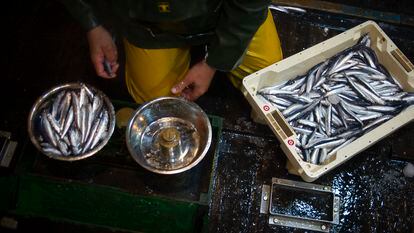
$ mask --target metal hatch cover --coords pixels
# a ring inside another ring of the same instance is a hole
[[[329,232],[333,224],[339,224],[339,206],[340,202],[339,197],[334,194],[330,186],[327,186],[276,178],[272,178],[271,186],[267,185],[262,185],[262,193],[260,213],[269,214],[267,222],[271,225],[277,225],[304,229],[323,232]]]

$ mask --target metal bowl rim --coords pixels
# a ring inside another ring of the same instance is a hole
[[[212,129],[210,121],[207,115],[201,107],[194,103],[183,98],[177,97],[160,97],[150,101],[140,106],[133,114],[129,121],[125,136],[126,140],[127,147],[131,155],[136,162],[144,168],[152,172],[160,174],[168,175],[177,174],[189,170],[195,166],[204,158],[208,151],[210,147],[212,139]],[[139,159],[139,156],[132,147],[129,135],[131,134],[131,129],[134,122],[139,113],[145,109],[149,106],[157,102],[163,101],[166,100],[174,100],[179,101],[183,103],[188,104],[198,109],[205,120],[206,120],[208,132],[207,133],[207,141],[204,149],[201,153],[199,157],[188,165],[178,169],[172,170],[161,170],[148,165],[147,163],[143,164]]]
[[[51,88],[43,93],[34,103],[31,109],[27,120],[28,122],[28,132],[30,139],[37,149],[43,154],[49,157],[57,160],[66,161],[75,161],[87,158],[95,154],[105,146],[108,142],[112,135],[114,131],[115,125],[115,113],[114,108],[111,102],[107,96],[100,90],[91,85],[80,82],[73,82],[59,85]],[[81,85],[85,85],[92,89],[103,97],[104,101],[107,106],[110,119],[110,124],[107,137],[99,144],[94,149],[87,152],[81,155],[75,156],[60,156],[53,154],[44,152],[35,136],[35,133],[31,131],[33,131],[33,126],[32,119],[34,118],[39,106],[49,97],[55,94],[59,91],[69,88],[75,88],[83,86]]]

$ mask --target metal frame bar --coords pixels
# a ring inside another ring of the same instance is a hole
[[[268,221],[269,225],[275,225],[292,227],[323,232],[329,232],[333,224],[339,224],[339,211],[340,201],[339,197],[334,194],[330,186],[319,185],[310,183],[301,182],[283,179],[276,178],[272,178],[272,185],[263,185],[262,190],[260,212],[264,214],[269,214]],[[322,220],[296,216],[281,214],[276,213],[271,211],[271,201],[273,197],[273,185],[277,185],[289,187],[298,189],[307,190],[318,192],[322,192],[330,194],[333,196],[332,211],[332,221]]]

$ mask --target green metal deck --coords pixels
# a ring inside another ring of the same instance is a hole
[[[14,216],[28,218],[39,217],[54,221],[67,221],[79,224],[85,224],[115,229],[137,232],[198,232],[205,231],[208,218],[208,205],[210,200],[212,184],[212,178],[215,171],[216,155],[216,145],[221,133],[222,119],[216,116],[209,116],[213,131],[213,141],[209,151],[203,161],[191,170],[175,175],[162,175],[154,174],[140,167],[131,157],[126,147],[124,129],[116,129],[109,142],[102,150],[92,157],[81,161],[69,162],[51,160],[39,152],[27,141],[14,172],[7,176],[0,177],[0,185],[9,189],[0,192],[0,211],[5,212]],[[136,104],[113,100],[115,110],[126,106],[136,108]]]

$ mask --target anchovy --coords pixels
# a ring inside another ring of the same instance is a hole
[[[397,110],[397,108],[393,106],[388,106],[378,105],[375,105],[371,106],[367,106],[366,109],[379,112],[392,112]]]
[[[384,105],[385,105],[385,101],[380,98],[378,94],[368,90],[364,87],[358,83],[355,83],[356,87],[357,85],[359,89],[360,90],[371,100],[370,102],[379,104]]]
[[[339,88],[334,88],[329,91],[326,93],[325,93],[324,97],[328,97],[332,95],[338,94],[344,92],[351,89],[348,88],[350,87],[344,86]]]
[[[73,152],[74,151],[79,151],[77,150],[81,145],[81,135],[79,131],[76,129],[74,128],[70,130],[69,133],[70,144],[71,144]]]
[[[342,138],[340,139],[330,141],[315,145],[314,148],[329,148],[334,147],[340,145],[346,141],[346,139]]]
[[[366,130],[379,124],[392,118],[392,116],[390,115],[387,115],[383,116],[374,121],[363,127],[363,130]]]
[[[262,97],[266,98],[269,101],[275,104],[276,104],[287,107],[291,105],[293,103],[285,99],[277,97],[278,96],[270,95],[266,95]]]
[[[307,144],[312,143],[315,141],[313,140],[317,140],[318,136],[316,135],[317,133],[317,129],[314,129],[314,130],[307,141],[303,143],[302,147],[305,147]],[[323,138],[323,135],[322,136]]]
[[[349,144],[357,138],[355,137],[353,137],[349,139],[340,145],[336,147],[335,147],[330,151],[328,153],[326,159],[328,159],[333,155],[340,149],[344,147]]]
[[[75,92],[71,92],[72,96],[72,103],[74,114],[75,122],[77,127],[80,128],[81,126],[81,111],[80,113],[81,106],[79,98]]]
[[[58,110],[62,100],[66,93],[67,92],[63,91],[62,92],[58,94],[56,98],[55,98],[53,103],[52,105],[52,109],[51,113],[52,117],[57,118],[58,118],[57,113],[58,115]]]
[[[95,133],[94,132],[93,140],[91,146],[93,149],[101,139],[103,139],[108,125],[109,117],[108,112],[105,110],[102,117],[98,127]]]
[[[98,113],[103,105],[102,97],[101,97],[97,95],[95,95],[93,99],[92,108],[92,112],[94,113]]]
[[[410,96],[406,96],[402,98],[402,101],[406,102],[410,104],[414,104],[414,95],[408,95]]]
[[[64,141],[60,140],[59,139],[57,144],[59,149],[59,150],[64,156],[68,156],[70,154],[68,146]]]
[[[341,72],[341,71],[349,69],[358,64],[358,62],[354,61],[350,62],[349,62],[345,64],[340,67],[339,67],[334,71],[337,72]]]
[[[345,56],[340,60],[337,61],[339,62],[335,65],[334,66],[330,73],[331,74],[336,72],[336,69],[340,68],[343,65],[354,55],[354,52],[350,52],[349,54]]]
[[[89,86],[83,84],[82,87],[85,91],[90,100],[92,100],[94,97],[94,93],[90,90],[91,89],[87,87]]]
[[[65,116],[66,118],[69,109],[71,105],[71,96],[70,92],[67,92],[65,95],[65,96],[60,104],[58,109],[59,115],[58,123],[59,122],[61,125],[65,120]]]
[[[358,78],[359,81],[367,88],[369,88],[367,89],[378,97],[380,97],[380,95],[370,84],[370,83],[363,78]],[[386,103],[379,103],[383,105]],[[361,77],[360,75],[359,77]]]
[[[310,162],[314,164],[317,164],[318,160],[319,150],[320,150],[319,148],[315,148],[315,150],[314,148],[310,156]]]
[[[58,122],[53,118],[51,113],[47,113],[46,115],[46,119],[48,120],[50,125],[55,131],[57,133],[60,135],[61,135],[62,131],[61,127],[60,127]]]
[[[57,147],[57,136],[56,138],[53,132],[52,127],[47,119],[47,115],[46,111],[43,111],[42,114],[42,123],[45,133],[46,138],[47,138],[49,143],[55,147]]]
[[[81,126],[83,127],[80,127],[81,133],[81,139],[82,143],[86,141],[87,131],[88,126],[87,123],[88,119],[88,115],[87,106],[85,105],[81,107]]]
[[[363,50],[361,51],[363,55],[366,59],[368,62],[368,63],[371,67],[375,69],[377,68],[372,58],[371,57],[366,51]]]
[[[331,134],[331,129],[332,109],[332,105],[329,105],[327,111],[325,119],[326,119],[325,124],[326,129],[326,133],[329,137]]]
[[[304,149],[313,148],[317,145],[322,144],[329,142],[334,141],[338,139],[337,137],[325,137],[323,136],[316,140],[311,141],[313,142],[307,142],[309,143],[304,146]]]
[[[376,119],[382,116],[384,114],[378,113],[371,113],[373,114],[363,115],[365,116],[360,116],[360,120],[364,122],[370,120]]]
[[[326,70],[325,68],[328,66],[329,62],[329,60],[326,60],[326,61],[322,63],[319,67],[316,72],[315,77],[316,80],[320,80],[322,75]],[[317,87],[315,83],[314,89],[315,88]],[[307,91],[308,94],[311,91]]]
[[[93,126],[92,126],[87,139],[84,146],[82,150],[82,153],[86,152],[91,146],[94,139],[94,136],[97,129],[101,120],[100,118],[96,118],[94,122],[93,121]]]
[[[374,103],[375,103],[374,100],[372,100],[362,89],[361,91],[361,87],[356,84],[358,83],[355,83],[352,79],[347,76],[346,75],[346,79],[347,79],[349,83],[359,95],[369,102]]]
[[[292,102],[306,104],[308,104],[314,101],[310,98],[305,96],[291,95],[293,96],[285,96],[285,98]]]
[[[74,112],[71,107],[68,111],[67,115],[64,122],[61,123],[63,123],[63,127],[61,137],[59,138],[63,138],[65,136],[72,124],[74,119]]]
[[[345,103],[344,105],[344,101],[340,101],[340,105],[344,111],[344,112],[348,114],[352,117],[358,122],[359,122],[362,127],[364,125],[362,121],[360,120],[358,116],[356,116],[351,110],[350,111],[346,105]]]
[[[83,85],[81,85],[81,87],[79,97],[79,107],[81,108],[87,103],[85,103],[87,98],[86,93],[86,91]]]
[[[366,47],[370,47],[371,43],[371,41],[369,35],[370,34],[365,34],[362,38],[361,36],[360,42],[359,40],[358,44],[362,44],[366,46]]]
[[[42,147],[42,149],[46,154],[59,155],[59,156],[62,155],[62,152],[59,150],[53,147]]]
[[[92,128],[94,119],[97,119],[94,116],[95,113],[93,112],[93,108],[91,104],[88,104],[86,109],[88,113],[87,112],[86,127],[86,137],[89,137],[91,131],[90,129]]]
[[[292,117],[288,118],[288,121],[291,121],[296,119],[304,115],[313,109],[318,103],[318,101],[313,101],[315,102],[310,103],[307,105],[305,107],[300,113],[299,111],[299,115],[297,115],[294,117]]]
[[[263,95],[265,94],[266,95],[293,95],[295,92],[294,91],[278,89],[269,89],[269,90],[265,92],[261,91],[258,93]]]
[[[284,110],[283,110],[282,114],[287,117],[288,116],[289,116],[304,108],[304,106],[300,104],[294,104],[292,105]]]
[[[326,160],[327,156],[327,150],[326,148],[322,148],[319,159],[318,163],[321,164]]]
[[[300,124],[314,128],[317,128],[318,124],[316,122],[308,120],[303,119],[299,119],[298,122]]]
[[[291,91],[296,89],[304,83],[306,79],[305,75],[304,77],[293,80],[292,79],[292,83],[287,82],[287,85],[279,89],[283,90],[286,90]]]
[[[382,99],[386,100],[384,101],[393,102],[399,102],[403,101],[403,98],[402,97],[397,95],[392,95],[394,96],[382,96]]]

